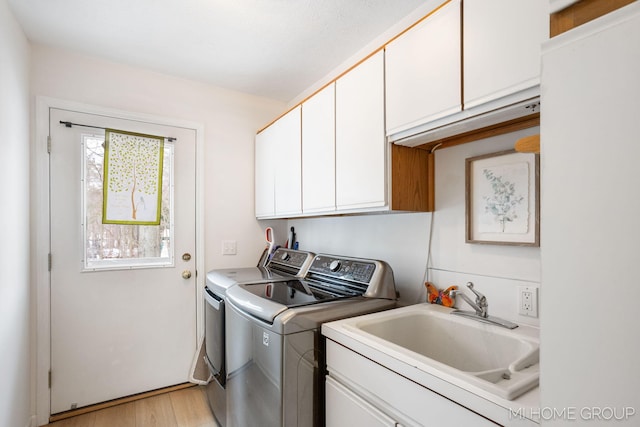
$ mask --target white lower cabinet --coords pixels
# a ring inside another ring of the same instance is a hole
[[[328,410],[326,416],[326,425],[333,427],[396,427],[398,424],[391,418],[387,416],[363,399],[350,390],[328,376],[326,379],[326,402]]]
[[[326,412],[327,426],[407,426],[423,426],[452,427],[466,426],[483,427],[496,426],[497,424],[456,403],[333,341],[327,339],[327,365],[329,373],[326,380]]]

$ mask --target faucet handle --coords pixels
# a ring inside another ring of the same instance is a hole
[[[482,302],[486,302],[486,297],[481,293],[474,289],[474,286],[472,282],[468,282],[467,285],[467,286],[476,296],[476,300],[478,303]]]

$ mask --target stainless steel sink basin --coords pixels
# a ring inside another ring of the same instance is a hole
[[[451,315],[449,310],[425,304],[421,304],[352,319],[348,326],[356,332],[408,359],[417,367],[432,370],[439,370],[497,395],[510,400],[537,386],[539,377],[539,340],[525,335],[516,330],[511,330],[465,318]]]

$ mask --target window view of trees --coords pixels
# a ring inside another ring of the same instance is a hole
[[[165,263],[171,260],[170,226],[171,222],[171,194],[173,155],[171,145],[165,144],[163,172],[162,204],[161,209],[161,222],[159,226],[126,225],[116,224],[102,224],[103,198],[104,137],[92,135],[84,135],[84,190],[85,216],[84,230],[85,240],[85,267],[90,268],[99,267],[104,264],[104,260],[109,260],[108,265],[113,265],[113,260],[122,260],[129,265],[143,265],[153,261]],[[118,267],[122,267],[122,263],[118,263]]]

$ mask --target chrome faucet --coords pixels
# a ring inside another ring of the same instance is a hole
[[[486,297],[475,289],[472,282],[468,282],[467,287],[476,295],[476,299],[474,303],[462,290],[454,290],[449,293],[453,296],[461,296],[469,305],[475,309],[476,315],[484,318],[488,318],[488,305]]]
[[[454,290],[450,292],[450,296],[461,296],[470,306],[474,308],[475,313],[467,311],[456,309],[450,313],[454,314],[475,319],[479,321],[511,329],[515,328],[519,325],[503,319],[488,315],[488,303],[486,297],[481,293],[474,289],[474,286],[472,282],[468,282],[467,286],[476,296],[475,302],[470,299],[462,290]]]

